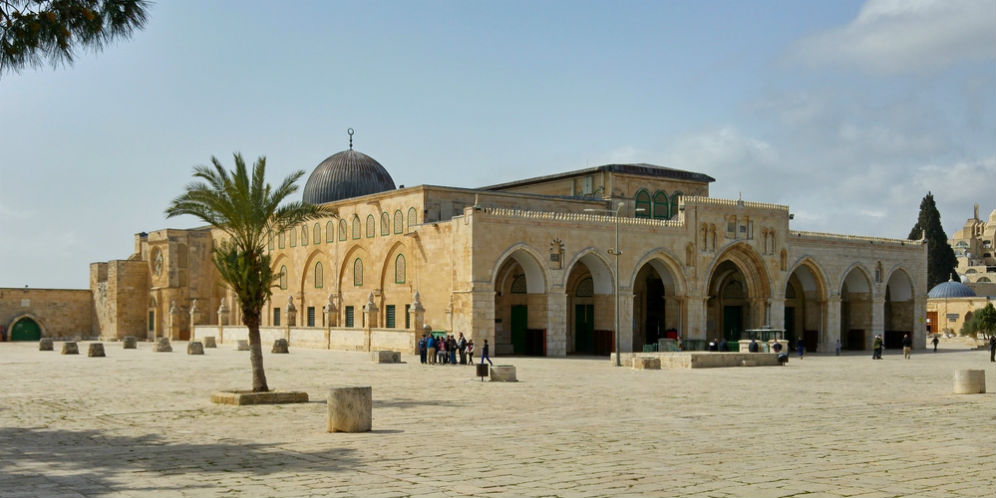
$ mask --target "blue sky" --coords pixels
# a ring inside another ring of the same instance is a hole
[[[612,162],[645,162],[711,174],[713,196],[788,204],[795,214],[792,229],[905,238],[925,192],[934,191],[949,236],[970,216],[977,201],[984,217],[996,207],[996,5],[990,1],[878,0],[836,1],[572,2],[339,2],[163,1],[152,6],[147,28],[99,53],[81,52],[71,67],[29,69],[0,77],[0,280],[0,286],[87,288],[89,262],[128,258],[136,232],[197,226],[195,219],[164,219],[163,210],[190,180],[191,169],[217,155],[228,165],[235,150],[250,158],[266,154],[272,182],[299,168],[309,172],[324,158],[347,147],[346,128],[355,128],[355,147],[380,161],[400,185],[432,184],[474,187]]]

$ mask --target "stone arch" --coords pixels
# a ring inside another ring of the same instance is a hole
[[[825,273],[816,261],[807,255],[795,262],[786,274],[782,294],[784,298],[783,319],[782,324],[791,348],[795,347],[794,341],[800,337],[804,339],[804,343],[808,351],[824,350],[831,341],[826,329],[827,317],[827,298],[829,290]]]
[[[510,258],[515,260],[524,270],[527,281],[527,294],[540,294],[545,293],[550,279],[545,268],[541,263],[544,259],[539,251],[524,243],[518,243],[509,247],[498,257],[490,272],[490,280],[492,285],[496,285],[500,269]]]
[[[332,269],[330,260],[322,249],[317,248],[309,252],[300,271],[300,280],[295,288],[298,292],[296,306],[300,314],[297,320],[297,326],[324,326],[324,316],[320,311],[327,301],[328,289],[330,279],[327,271]],[[318,263],[322,265],[322,287],[316,288],[315,277]]]
[[[844,349],[855,350],[864,350],[869,348],[877,331],[873,329],[873,304],[874,287],[871,274],[861,263],[853,263],[841,274],[839,283],[837,287],[840,298],[840,340]]]
[[[662,338],[675,339],[681,332],[685,319],[683,315],[684,301],[686,294],[686,284],[680,260],[664,248],[657,248],[644,254],[635,265],[627,283],[633,295],[632,312],[633,325],[631,337],[626,337],[627,328],[621,326],[621,338],[631,351],[642,351],[645,346],[655,347]]]
[[[378,280],[381,291],[379,306],[380,322],[385,328],[406,328],[407,308],[411,303],[414,285],[414,270],[415,258],[411,248],[405,242],[395,240],[384,254],[384,258],[378,262],[379,268],[371,268],[372,271],[377,271]],[[396,282],[396,264],[399,256],[403,256],[405,263],[405,280],[402,284]]]
[[[912,278],[907,270],[899,265],[891,270],[885,285],[883,304],[884,334],[885,348],[901,348],[904,335],[909,335],[916,345],[914,313],[915,309],[915,288]]]
[[[597,249],[589,247],[578,252],[568,264],[562,285],[565,290],[567,303],[566,315],[566,353],[605,355],[609,353],[607,346],[609,341],[608,331],[614,327],[614,316],[611,312],[614,307],[614,279],[606,257]]]
[[[495,292],[494,304],[495,318],[494,352],[498,354],[543,354],[542,330],[547,328],[546,322],[547,290],[550,278],[541,262],[543,258],[538,251],[524,243],[519,243],[511,246],[498,257],[492,269],[490,279]]]
[[[702,295],[707,297],[706,310],[706,334],[712,338],[724,338],[733,347],[742,336],[744,330],[763,327],[768,318],[766,311],[767,303],[772,293],[771,279],[768,274],[763,260],[751,246],[744,242],[734,242],[725,247],[712,262],[705,273],[708,277],[702,281]]]
[[[41,339],[39,338],[49,336],[45,322],[39,317],[33,313],[29,312],[25,312],[18,315],[11,320],[7,328],[7,340],[10,341],[14,340],[15,328],[21,322],[33,324],[38,330],[37,334],[38,338],[33,336],[28,338],[18,339],[28,341]]]
[[[564,272],[564,280],[562,284],[566,289],[569,277],[575,266],[579,263],[584,264],[590,272],[593,281],[595,294],[610,294],[614,292],[614,281],[610,267],[610,263],[600,250],[592,247],[588,247],[579,251],[574,257],[566,266],[567,271]]]

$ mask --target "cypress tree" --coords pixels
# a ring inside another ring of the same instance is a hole
[[[953,250],[949,244],[941,223],[941,218],[936,206],[932,193],[928,192],[921,202],[919,216],[908,237],[909,240],[920,240],[922,236],[926,239],[928,248],[928,290],[940,283],[946,281],[953,276],[954,281],[960,281],[956,271],[957,261]]]

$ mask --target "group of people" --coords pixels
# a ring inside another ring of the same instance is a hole
[[[440,365],[451,364],[472,364],[475,351],[474,341],[465,338],[461,331],[456,338],[452,335],[436,337],[430,334],[423,334],[418,341],[417,346],[422,364],[436,364]],[[481,353],[481,363],[487,362],[493,364],[489,357],[489,345],[486,338]]]

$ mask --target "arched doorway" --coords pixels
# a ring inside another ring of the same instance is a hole
[[[791,342],[800,337],[804,339],[804,343],[807,351],[816,352],[820,344],[826,341],[824,325],[825,321],[825,287],[822,275],[811,263],[807,262],[797,267],[790,275],[786,285],[784,311],[784,327],[786,331],[786,337]]]
[[[607,264],[592,251],[578,258],[571,267],[565,288],[567,293],[568,308],[567,352],[576,354],[599,355],[609,355],[613,347],[612,331],[614,324],[614,316],[611,312],[614,308],[614,297],[612,276]]]
[[[632,285],[634,298],[633,309],[634,326],[632,344],[632,351],[641,352],[646,347],[651,349],[663,338],[676,339],[680,333],[681,323],[681,306],[679,284],[672,270],[664,261],[655,258],[641,266]]]
[[[36,341],[40,339],[42,335],[41,327],[35,320],[29,317],[23,317],[14,322],[9,334],[9,341]]]
[[[707,340],[722,338],[727,340],[729,350],[737,350],[743,330],[761,327],[767,321],[766,312],[766,304],[770,294],[770,281],[764,269],[764,263],[753,249],[747,245],[742,243],[733,246],[720,257],[711,272],[706,293],[709,297],[707,304]]]
[[[841,285],[840,322],[840,338],[843,349],[852,350],[864,350],[868,348],[874,334],[872,328],[872,313],[871,284],[867,274],[859,267],[854,267],[846,275]]]
[[[520,248],[508,255],[499,266],[495,276],[495,332],[493,353],[497,355],[545,355],[546,343],[545,315],[546,303],[546,284],[542,268],[536,258],[525,250]]]
[[[885,348],[894,349],[901,348],[904,335],[909,334],[912,340],[914,336],[914,304],[912,283],[907,273],[901,270],[897,270],[892,273],[887,283],[884,305],[884,338]]]

